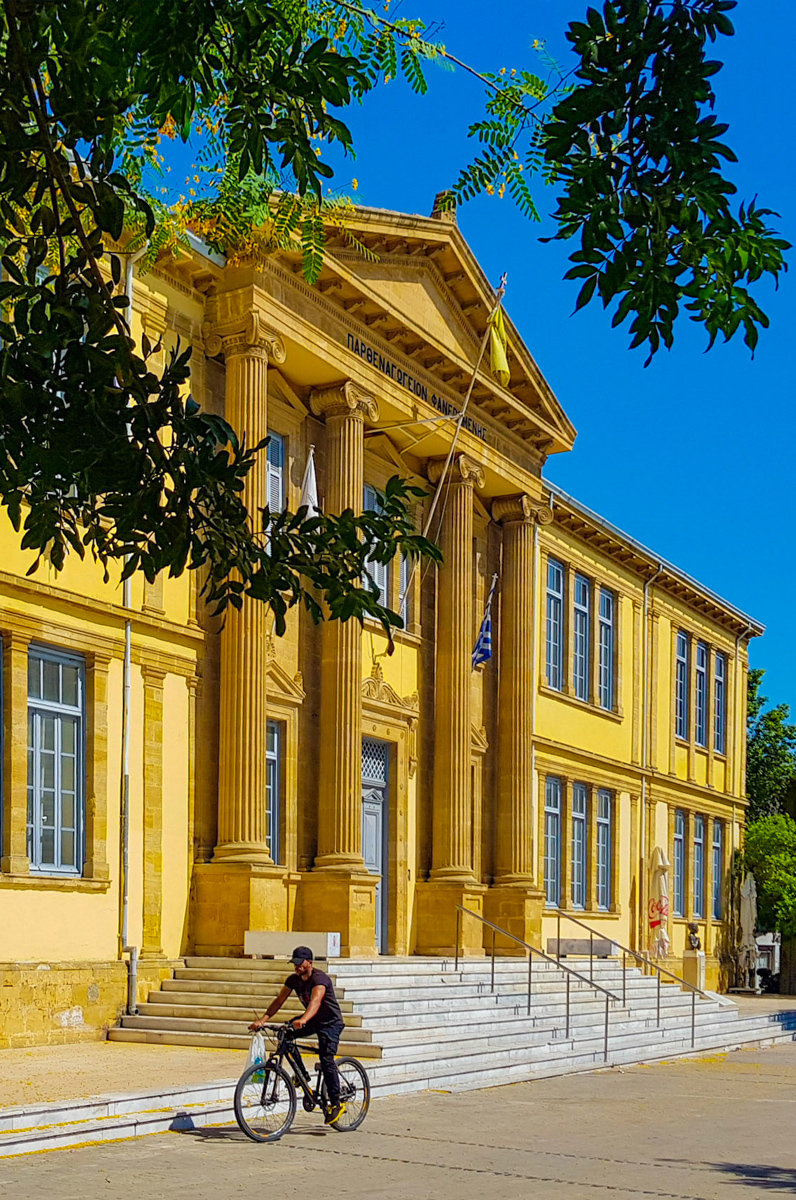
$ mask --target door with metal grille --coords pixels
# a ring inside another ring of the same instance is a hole
[[[362,853],[368,870],[380,876],[376,891],[375,934],[377,949],[382,953],[387,951],[388,885],[388,795],[389,743],[370,738],[362,738]]]

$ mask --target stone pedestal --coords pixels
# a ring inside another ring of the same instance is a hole
[[[699,989],[704,991],[706,986],[706,972],[705,951],[699,950],[686,949],[683,953],[683,978],[685,982]]]
[[[544,905],[544,893],[535,887],[526,883],[497,883],[488,890],[484,899],[484,915],[489,921],[538,949],[544,950],[542,943],[542,920]],[[502,938],[498,935],[496,939],[496,953],[507,956],[524,956],[528,952],[510,938]],[[491,944],[486,941],[487,950]]]
[[[236,956],[244,953],[244,936],[247,930],[290,929],[293,925],[293,901],[297,885],[280,866],[258,864],[213,862],[208,864],[196,864],[194,871],[195,954],[202,956]]]
[[[379,877],[368,872],[364,867],[359,871],[334,872],[324,869],[316,869],[301,876],[299,920],[303,927],[311,926],[321,931],[340,931],[340,953],[342,957],[376,957],[375,934],[376,893]]]
[[[465,957],[478,957],[484,954],[484,945],[491,946],[491,931],[473,916],[458,911],[458,905],[483,916],[486,887],[474,883],[466,884],[431,879],[417,883],[416,904],[418,935],[418,953],[434,956],[453,956],[456,952],[458,939],[458,952]],[[420,941],[420,930],[423,934],[422,945]]]

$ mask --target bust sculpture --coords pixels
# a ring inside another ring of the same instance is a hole
[[[688,940],[689,948],[693,950],[701,950],[701,941],[698,932],[698,925],[695,921],[688,924]]]

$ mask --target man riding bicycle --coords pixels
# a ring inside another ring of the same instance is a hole
[[[253,1031],[261,1029],[281,1008],[292,992],[295,992],[305,1009],[304,1015],[289,1022],[295,1030],[317,1035],[320,1062],[329,1102],[324,1124],[332,1124],[347,1110],[340,1100],[340,1082],[335,1057],[344,1027],[344,1021],[330,976],[314,967],[312,949],[300,945],[293,952],[291,960],[296,969],[288,978],[274,1001],[270,1004],[263,1017],[251,1024],[249,1028]]]

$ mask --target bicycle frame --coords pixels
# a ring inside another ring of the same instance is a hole
[[[307,1045],[301,1046],[288,1036],[286,1029],[277,1033],[277,1046],[275,1051],[269,1055],[265,1065],[282,1066],[283,1062],[287,1062],[293,1070],[294,1082],[298,1084],[306,1100],[314,1107],[318,1105],[325,1114],[326,1111],[326,1096],[319,1063],[317,1069],[316,1083],[313,1088],[311,1077],[302,1057],[301,1050],[313,1051],[314,1047]]]

